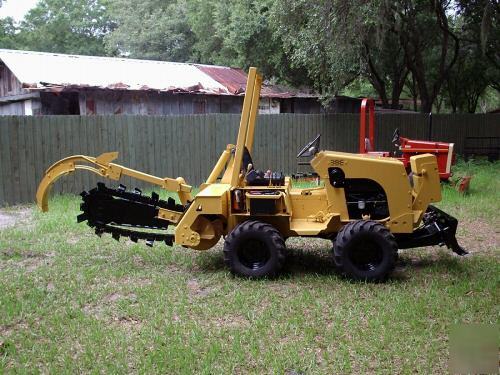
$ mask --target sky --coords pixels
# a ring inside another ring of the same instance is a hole
[[[17,21],[22,20],[25,14],[31,9],[35,6],[38,0],[3,0],[2,5],[0,9],[0,18],[8,17],[9,16],[13,18]]]

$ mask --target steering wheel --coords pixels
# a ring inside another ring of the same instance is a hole
[[[319,150],[320,144],[320,140],[321,134],[318,134],[315,138],[301,149],[297,155],[297,158],[314,156]]]
[[[393,134],[393,137],[391,143],[392,143],[396,146],[399,146],[400,133],[398,128],[396,128]]]

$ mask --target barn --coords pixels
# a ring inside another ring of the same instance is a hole
[[[216,113],[239,113],[241,110],[246,81],[246,74],[243,70],[231,67],[120,58],[72,55],[0,49],[0,115],[117,115],[121,114],[166,115]],[[280,86],[264,84],[259,113],[320,113],[324,111],[315,94],[301,92]]]

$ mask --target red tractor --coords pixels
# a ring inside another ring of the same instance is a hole
[[[400,136],[398,128],[394,131],[392,142],[398,149],[399,153],[394,154],[389,151],[373,151],[375,146],[374,138],[375,118],[375,109],[374,100],[370,98],[366,98],[362,100],[360,118],[359,153],[365,153],[378,156],[387,157],[395,157],[403,162],[408,171],[410,168],[410,157],[415,155],[427,153],[434,154],[437,160],[440,179],[446,181],[452,176],[451,167],[455,162],[455,154],[453,153],[454,145],[453,143],[414,140]],[[368,114],[368,133],[367,135],[366,118]]]

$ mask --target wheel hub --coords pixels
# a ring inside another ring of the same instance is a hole
[[[349,258],[353,265],[354,265],[359,269],[365,271],[372,271],[376,269],[382,263],[383,257],[383,249],[375,243],[371,242],[364,242],[362,243],[358,242],[352,246],[351,250],[349,253]]]
[[[265,244],[261,241],[252,239],[247,241],[239,247],[237,252],[240,262],[246,267],[252,269],[258,269],[262,267],[270,260],[271,254],[269,250]]]

